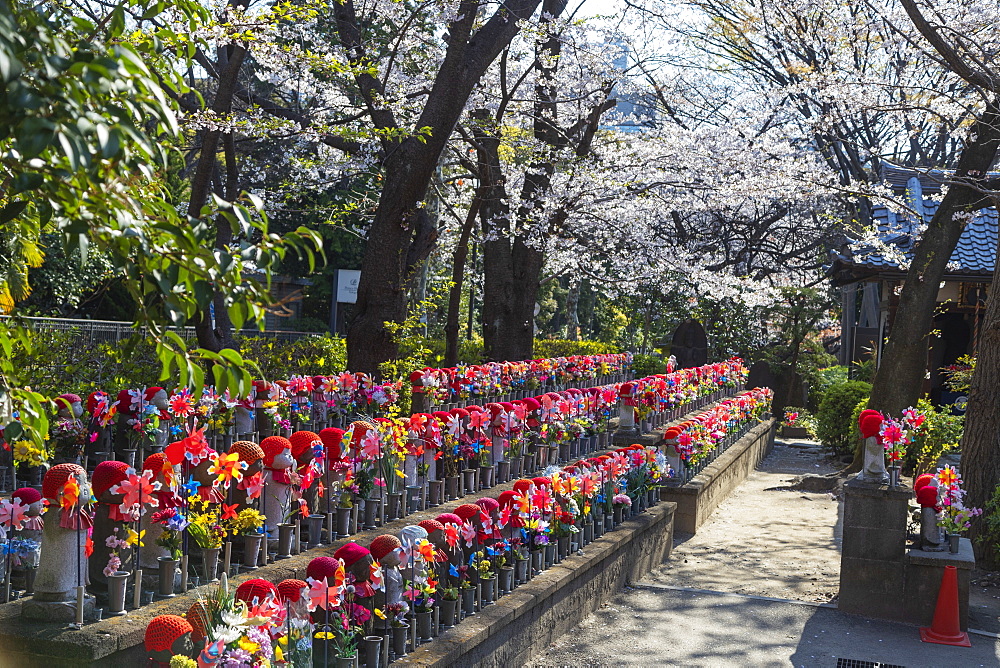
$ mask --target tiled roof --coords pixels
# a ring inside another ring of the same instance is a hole
[[[945,274],[970,275],[991,275],[995,269],[998,228],[998,215],[996,209],[988,208],[977,212],[973,220],[967,224],[949,261]],[[896,246],[903,255],[911,260],[915,239],[913,228],[916,219],[910,214],[898,214],[879,205],[872,212],[883,242]],[[838,257],[843,263],[865,267],[875,270],[902,271],[894,259],[885,257],[873,247],[863,247]],[[925,220],[929,220],[937,210],[937,202],[924,199]]]
[[[998,216],[996,208],[985,208],[978,211],[972,221],[967,224],[949,261],[945,274],[962,276],[991,275],[995,271],[998,231]],[[911,201],[918,199],[922,202],[924,222],[929,222],[937,210],[938,202],[923,195],[939,193],[944,171],[919,172],[884,163],[881,170],[886,183],[901,195],[909,188]],[[907,259],[911,259],[916,238],[915,229],[916,217],[911,213],[895,213],[880,204],[873,207],[873,220],[884,243],[895,246]],[[903,272],[897,261],[880,253],[874,246],[856,248],[834,256],[835,264],[876,271]],[[913,182],[919,178],[919,187]],[[911,192],[914,188],[920,192]]]

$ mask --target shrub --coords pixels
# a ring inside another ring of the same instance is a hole
[[[541,359],[577,355],[587,355],[608,354],[621,352],[619,347],[605,342],[586,340],[544,339],[535,339],[533,353],[535,358]]]
[[[636,378],[641,378],[652,375],[665,373],[666,369],[665,359],[653,355],[635,354],[633,358],[632,368]]]
[[[958,446],[964,430],[964,417],[950,414],[950,407],[936,407],[926,399],[919,399],[916,409],[926,417],[923,423],[915,432],[911,443],[907,449],[906,465],[915,467],[914,475],[931,472],[935,470],[940,457]]]
[[[805,379],[809,385],[809,408],[814,411],[818,409],[829,387],[845,382],[849,380],[848,371],[848,367],[844,366],[832,366],[824,368],[816,369],[806,375]]]
[[[857,430],[852,419],[852,413],[861,401],[867,399],[871,391],[871,384],[859,381],[849,381],[830,386],[827,390],[817,413],[817,435],[823,445],[838,455],[852,454],[854,450],[855,442],[854,434]]]
[[[236,342],[245,358],[254,362],[259,366],[264,377],[268,379],[283,379],[295,375],[331,375],[343,372],[346,368],[346,341],[342,338],[327,334],[308,336],[290,341],[283,341],[272,337],[256,336],[236,337]]]

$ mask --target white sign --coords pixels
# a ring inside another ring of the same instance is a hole
[[[338,270],[337,293],[337,302],[355,304],[357,300],[358,285],[360,280],[361,270]]]

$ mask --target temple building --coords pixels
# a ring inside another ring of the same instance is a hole
[[[884,247],[852,245],[853,249],[834,254],[830,272],[834,285],[842,290],[842,331],[841,364],[849,364],[867,359],[872,355],[880,362],[885,342],[891,330],[906,271],[898,261],[898,257],[910,259],[920,231],[918,215],[925,225],[935,213],[948,172],[899,167],[883,161],[881,171],[884,183],[899,197],[905,199],[911,212],[897,213],[881,205],[873,205],[872,217]],[[992,207],[979,210],[965,228],[951,257],[939,290],[934,324],[936,333],[928,339],[926,367],[928,371],[923,390],[937,403],[957,403],[956,410],[964,412],[964,399],[941,385],[946,376],[940,371],[966,354],[974,354],[985,307],[985,298],[995,268],[998,230],[998,211]]]

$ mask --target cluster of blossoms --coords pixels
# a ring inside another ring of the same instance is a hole
[[[683,462],[693,465],[711,453],[727,435],[731,434],[750,421],[758,418],[770,409],[773,392],[768,388],[755,388],[723,400],[692,418],[666,430],[664,437],[666,442],[673,446]]]
[[[584,355],[514,362],[494,362],[481,365],[465,365],[447,368],[427,368],[411,373],[410,380],[414,392],[420,392],[430,395],[435,403],[441,403],[495,396],[517,390],[536,389],[551,383],[565,384],[585,380],[593,380],[601,376],[622,373],[629,369],[631,362],[631,353],[618,354]]]

